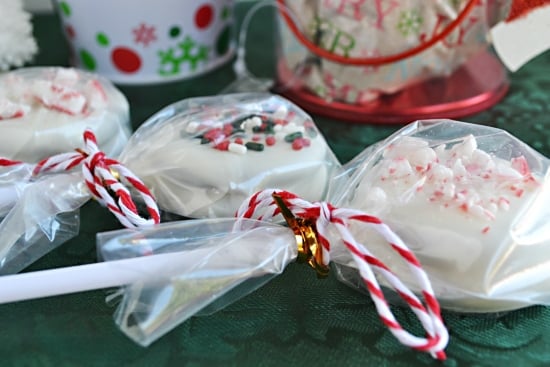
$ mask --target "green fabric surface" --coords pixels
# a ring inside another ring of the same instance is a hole
[[[443,312],[452,339],[447,350],[448,360],[443,363],[432,360],[430,356],[402,347],[381,324],[371,301],[364,295],[339,283],[334,276],[319,281],[309,267],[292,264],[279,276],[258,290],[215,314],[193,317],[147,348],[138,347],[117,329],[112,318],[116,305],[107,305],[104,298],[114,290],[102,290],[9,304],[0,305],[0,366],[291,366],[541,366],[550,365],[550,308],[536,306],[500,315],[465,315]],[[504,100],[493,108],[462,120],[495,126],[509,131],[545,155],[550,155],[550,54],[546,52],[511,77],[511,88]],[[149,116],[165,105],[187,97],[217,93],[235,78],[229,64],[209,74],[189,81],[154,86],[121,88],[130,101],[133,125],[137,127]],[[116,220],[95,202],[89,202],[81,212],[81,234],[33,264],[28,271],[96,262],[95,233],[121,227]],[[370,144],[387,136],[400,127],[353,124],[316,117],[317,123],[339,158],[345,162]],[[55,15],[39,15],[34,18],[35,32],[41,51],[35,61],[36,65],[68,65],[68,53]],[[259,31],[251,32],[248,46],[251,69],[259,74],[271,75],[275,64],[274,52],[270,46],[273,24],[271,11],[263,9],[251,26]],[[397,307],[394,312],[405,327],[422,333],[409,310]]]

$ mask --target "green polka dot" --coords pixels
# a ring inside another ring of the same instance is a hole
[[[176,26],[170,27],[169,34],[171,38],[175,38],[179,36],[181,32],[181,31],[180,27]]]
[[[231,28],[230,26],[226,26],[219,36],[216,42],[216,51],[218,55],[223,55],[228,51],[231,38]]]
[[[94,71],[96,68],[96,61],[92,54],[86,50],[82,49],[81,51],[80,49],[80,58],[82,62],[84,67],[89,70]]]
[[[230,8],[228,7],[224,7],[221,13],[221,19],[224,20],[228,19],[231,14]]]
[[[99,45],[104,46],[108,46],[109,44],[109,39],[106,34],[105,34],[101,32],[96,35],[96,40]]]
[[[65,16],[70,16],[71,14],[71,9],[70,5],[65,2],[66,1],[61,1],[59,5],[61,10]]]

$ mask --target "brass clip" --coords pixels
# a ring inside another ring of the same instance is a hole
[[[311,220],[300,218],[296,218],[290,210],[285,204],[282,198],[278,194],[274,193],[272,195],[285,220],[290,228],[294,232],[298,248],[298,255],[297,260],[301,263],[308,263],[317,273],[318,278],[324,278],[328,276],[329,269],[330,268],[323,263],[323,253],[322,248],[317,239],[315,225]]]

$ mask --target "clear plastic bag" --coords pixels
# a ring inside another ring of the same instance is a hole
[[[321,278],[327,275],[331,254],[336,244],[344,239],[347,249],[362,270],[362,275],[373,291],[371,296],[381,317],[392,322],[386,325],[401,343],[431,353],[434,357],[445,359],[444,349],[448,341],[448,333],[442,322],[439,305],[433,294],[426,274],[414,264],[414,256],[398,238],[383,226],[370,221],[365,214],[355,210],[334,208],[325,203],[310,203],[286,191],[265,189],[245,200],[237,212],[238,219],[207,219],[167,223],[149,229],[98,234],[99,256],[112,262],[112,271],[135,274],[131,279],[126,279],[119,284],[128,284],[117,293],[123,298],[114,318],[122,331],[141,345],[147,345],[197,312],[209,313],[222,307],[259,286],[271,275],[281,273],[287,264],[294,259],[312,266]],[[347,228],[350,222],[359,221],[367,228],[373,228],[399,248],[396,255],[411,260],[412,271],[424,293],[424,303],[395,277],[390,277],[393,286],[410,304],[426,332],[426,338],[418,337],[404,330],[392,313],[372,272],[375,267],[380,271],[381,261],[371,259],[366,248],[355,240]],[[281,213],[291,228],[279,226],[268,222],[282,220]],[[147,264],[138,269],[137,262]],[[109,267],[108,261],[102,268]]]
[[[103,150],[110,156],[118,155],[131,134],[128,102],[124,96],[111,82],[100,76],[71,68],[53,67],[29,67],[15,70],[0,76],[0,157],[33,163],[52,155],[69,151],[81,145],[82,133],[88,128],[94,131]]]
[[[23,186],[16,187],[17,191],[21,188],[18,196],[10,209],[0,223],[0,275],[18,272],[39,258],[63,243],[76,236],[79,232],[80,218],[78,209],[91,198],[80,173],[50,175]]]
[[[509,310],[535,304],[550,304],[550,290],[545,265],[548,261],[550,238],[547,180],[549,160],[505,131],[496,128],[447,120],[430,120],[410,124],[385,140],[370,147],[344,166],[348,176],[348,184],[333,189],[329,199],[335,205],[360,209],[378,217],[390,226],[407,244],[418,258],[430,278],[436,295],[444,308],[464,312],[493,312]],[[355,233],[372,251],[389,264],[404,283],[414,289],[403,262],[393,256],[380,238],[369,231]],[[332,255],[341,280],[354,287],[365,290],[350,255],[339,247]]]
[[[281,273],[288,264],[296,258],[297,252],[296,242],[292,231],[282,226],[256,221],[245,230],[236,230],[235,219],[207,219],[199,221],[188,221],[168,223],[140,231],[124,230],[98,234],[98,249],[100,258],[109,261],[152,255],[168,254],[172,260],[159,263],[159,266],[139,269],[143,279],[122,288],[118,293],[122,298],[115,314],[115,320],[119,328],[129,337],[140,345],[147,346],[185,320],[200,312],[212,312],[251,292],[276,275]],[[112,266],[121,266],[119,262]]]
[[[123,94],[109,81],[99,76],[70,68],[54,67],[35,67],[19,69],[0,76],[0,274],[16,273],[57,246],[78,234],[79,226],[78,208],[91,198],[82,173],[67,173],[83,159],[85,154],[95,154],[91,151],[84,152],[83,136],[88,130],[107,156],[113,157],[119,154],[130,136],[129,105]],[[44,169],[48,173],[63,171],[52,175],[37,174],[36,170],[45,162],[55,160],[51,166]],[[73,159],[74,165],[68,164]],[[58,158],[65,155],[67,159]]]
[[[246,197],[264,188],[275,187],[292,191],[310,200],[321,200],[325,197],[329,181],[340,165],[312,120],[306,113],[282,97],[270,94],[244,93],[186,99],[166,107],[147,120],[133,135],[120,156],[120,160],[147,184],[157,199],[160,209],[186,217],[231,217]]]
[[[135,175],[113,158],[107,157],[105,153],[98,148],[96,138],[90,129],[83,133],[84,144],[73,152],[63,153],[50,157],[34,165],[5,159],[0,160],[0,232],[0,275],[18,272],[52,249],[78,234],[79,228],[79,216],[78,209],[93,197],[115,215],[122,225],[132,228],[157,224],[160,220],[158,209],[149,191]],[[131,186],[144,202],[143,212],[138,209],[127,186]],[[150,215],[149,219],[142,216],[146,211]],[[81,170],[73,170],[76,166]]]

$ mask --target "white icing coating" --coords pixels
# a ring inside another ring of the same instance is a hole
[[[0,156],[29,162],[34,162],[55,154],[70,151],[82,146],[83,142],[82,134],[86,128],[91,128],[97,137],[100,148],[112,157],[119,154],[130,135],[129,108],[126,98],[108,81],[97,76],[70,68],[46,67],[17,69],[0,77]]]
[[[217,97],[184,100],[161,111],[137,130],[119,159],[125,164],[149,186],[162,210],[190,217],[231,217],[246,198],[257,191],[267,188],[277,188],[291,191],[309,200],[320,200],[324,198],[332,168],[339,165],[308,115],[284,99],[267,94],[238,94],[221,98]],[[299,133],[302,137],[292,143],[284,140],[291,133]],[[280,126],[281,135],[275,133],[275,126]],[[274,118],[286,111],[286,118]],[[295,123],[292,127],[288,121],[291,117]]]
[[[506,310],[530,304],[531,299],[550,292],[550,286],[545,286],[536,270],[545,261],[546,251],[540,250],[550,245],[550,234],[546,226],[539,221],[548,219],[549,210],[536,205],[537,201],[547,197],[546,183],[540,173],[531,172],[527,157],[532,162],[534,156],[514,155],[509,159],[503,159],[478,148],[476,139],[470,134],[459,141],[430,145],[427,139],[404,136],[381,148],[371,166],[363,172],[353,193],[345,204],[377,216],[390,226],[416,254],[429,276],[437,296],[444,307],[462,311],[480,312]],[[355,236],[385,262],[411,287],[416,287],[405,265],[374,232],[354,229]],[[355,264],[342,252],[335,251],[334,261],[353,268]],[[504,139],[501,146],[507,146]]]

